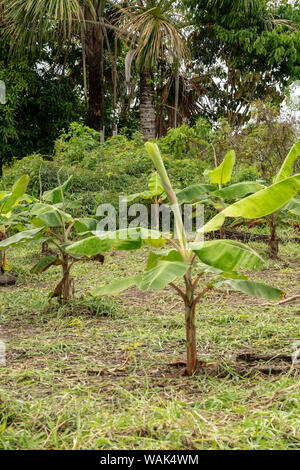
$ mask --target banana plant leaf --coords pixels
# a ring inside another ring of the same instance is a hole
[[[7,248],[11,246],[17,246],[29,241],[36,240],[42,237],[43,235],[43,228],[44,230],[43,226],[42,228],[33,229],[25,231],[20,232],[0,242],[0,250],[6,249]]]
[[[235,271],[241,268],[254,269],[258,269],[265,263],[261,256],[248,246],[233,240],[215,240],[213,241],[205,241],[202,246],[198,249],[199,244],[195,243],[190,243],[189,246],[196,254],[201,261],[203,263],[226,272],[230,272]]]
[[[233,168],[235,164],[236,158],[235,152],[231,149],[226,155],[223,161],[216,169],[212,170],[206,170],[204,174],[209,176],[211,183],[221,185],[223,185],[230,181],[232,173]]]
[[[186,272],[190,264],[184,262],[168,261],[160,261],[155,267],[150,270],[144,272],[138,286],[140,290],[160,290],[164,288],[171,282],[172,282],[178,278],[181,278]]]
[[[259,183],[255,182],[245,181],[247,182],[242,182],[234,184],[222,189],[218,190],[213,193],[216,196],[226,200],[234,200],[243,198],[247,196],[255,193],[265,188],[265,186]]]
[[[248,219],[254,219],[266,216],[275,212],[289,202],[300,190],[300,174],[298,174],[281,181],[268,187],[229,206],[223,211],[210,220],[201,230],[206,233],[220,229],[224,222],[226,217],[230,217],[234,218],[241,217]]]
[[[277,288],[272,287],[264,284],[252,281],[247,280],[231,279],[223,279],[225,280],[220,282],[220,286],[222,284],[229,285],[233,289],[240,292],[247,294],[247,295],[266,299],[272,301],[285,298],[285,292]]]
[[[291,149],[278,173],[274,179],[274,183],[277,183],[291,176],[293,172],[293,166],[296,161],[300,155],[300,142],[297,142]]]
[[[56,266],[61,264],[61,262],[57,256],[48,256],[43,258],[31,269],[31,273],[35,274],[39,274],[46,271],[47,270],[52,266]]]
[[[0,200],[0,214],[6,214],[10,213],[12,209],[24,195],[26,191],[29,181],[29,176],[24,175],[18,179],[14,184],[11,192],[6,193],[2,193],[3,195]]]
[[[180,204],[185,203],[187,203],[197,201],[205,197],[212,192],[216,190],[216,186],[207,184],[197,184],[188,187],[176,193],[176,195],[177,199]]]
[[[116,295],[131,287],[138,285],[141,279],[141,276],[134,276],[122,280],[118,280],[106,285],[98,287],[98,288],[92,290],[90,293],[93,296],[100,296],[104,295],[109,296]]]
[[[53,204],[61,203],[63,200],[63,195],[66,190],[70,188],[73,182],[73,175],[71,175],[62,185],[51,190],[43,192],[42,198],[44,201],[49,202]]]

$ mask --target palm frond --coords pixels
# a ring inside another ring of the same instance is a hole
[[[181,59],[188,55],[184,39],[176,22],[175,18],[170,15],[170,11],[171,6],[174,2],[163,0],[154,0],[154,1],[132,5],[121,10],[120,22],[123,26],[122,32],[126,31],[131,43],[130,46],[135,48],[135,52],[136,66],[138,70],[153,70],[158,60],[162,57],[163,51],[167,51],[173,61]]]
[[[84,17],[84,9],[88,9],[90,13],[94,16],[95,13],[92,0],[87,0],[6,0],[4,4],[4,14],[5,27],[4,36],[10,38],[13,47],[16,48],[25,45],[31,49],[37,48],[46,41],[60,34],[64,38],[69,38],[74,30],[74,28],[78,28]]]

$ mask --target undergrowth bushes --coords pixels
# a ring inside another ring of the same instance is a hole
[[[146,154],[142,135],[136,132],[130,140],[124,135],[118,135],[101,142],[99,133],[81,124],[72,123],[68,132],[62,134],[55,143],[53,155],[47,156],[35,154],[16,162],[10,167],[5,169],[1,185],[4,189],[12,186],[13,182],[22,174],[30,174],[29,193],[39,198],[40,193],[57,186],[59,172],[61,182],[73,173],[73,184],[68,199],[73,201],[73,213],[77,216],[95,214],[96,207],[101,203],[111,203],[117,207],[119,195],[126,195],[145,190],[147,180],[153,169],[150,160]],[[169,130],[168,135],[160,139],[159,144],[166,166],[175,188],[179,189],[192,184],[205,181],[203,174],[206,168],[213,168],[215,162],[220,163],[228,150],[235,149],[238,159],[235,173],[232,182],[261,179],[268,181],[270,177],[280,166],[292,143],[297,141],[298,123],[290,121],[279,121],[273,108],[269,105],[258,103],[253,113],[253,120],[244,129],[237,131],[232,129],[225,120],[221,120],[213,127],[203,119],[199,120],[193,128],[185,124],[178,128]]]

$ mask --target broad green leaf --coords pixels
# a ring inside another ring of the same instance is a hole
[[[30,210],[30,215],[34,216],[31,221],[32,224],[38,227],[42,225],[52,227],[60,227],[63,225],[63,221],[69,223],[73,220],[71,215],[50,204],[40,203],[35,203]]]
[[[176,249],[172,249],[172,250],[161,251],[157,253],[153,252],[150,253],[149,257],[148,257],[146,270],[149,270],[155,267],[161,261],[177,261],[182,262],[183,260],[181,255]]]
[[[79,218],[74,220],[74,227],[78,232],[82,232],[82,233],[90,231],[96,231],[98,221],[96,219],[90,218]]]
[[[92,296],[111,295],[116,295],[125,290],[136,285],[140,282],[141,278],[141,276],[134,276],[122,280],[118,280],[104,286],[102,286],[92,290],[90,293]]]
[[[226,217],[230,217],[234,218],[241,217],[249,219],[253,219],[260,218],[273,213],[283,207],[291,199],[297,194],[300,189],[300,173],[270,186],[229,206],[222,212],[217,215],[206,224],[201,231],[206,233],[220,229],[224,222]]]
[[[57,205],[53,205],[44,203],[36,203],[31,207],[30,212],[33,215],[37,215],[37,216],[43,213],[51,211],[55,211],[60,214],[63,220],[67,222],[71,222],[73,219],[71,215],[61,210],[59,206],[60,204]]]
[[[143,191],[145,192],[137,193],[132,195],[126,196],[127,202],[131,202],[136,199],[146,199],[146,200],[154,198],[157,195],[151,191]]]
[[[24,175],[18,179],[14,184],[11,193],[8,193],[1,199],[0,204],[0,213],[5,214],[9,213],[19,200],[25,194],[28,184],[30,178],[26,175]]]
[[[170,283],[174,281],[175,279],[180,278],[185,274],[189,266],[189,263],[180,262],[176,262],[162,261],[157,264],[157,266],[150,270],[145,272],[144,273],[138,287],[141,290],[159,290],[164,288]]]
[[[89,232],[95,235],[76,242],[67,248],[67,250],[70,254],[74,254],[88,256],[92,256],[96,254],[111,250],[135,250],[141,248],[144,244],[149,244],[156,247],[162,246],[166,241],[161,233],[138,227],[139,228],[126,229],[110,232],[103,232],[97,231]]]
[[[225,184],[230,181],[232,173],[233,168],[236,160],[235,152],[231,149],[226,155],[223,161],[216,169],[212,170],[206,170],[205,174],[209,176],[211,183],[216,184],[222,185]]]
[[[256,182],[252,182],[242,182],[235,184],[231,185],[227,187],[214,192],[214,195],[223,199],[227,200],[231,200],[240,199],[257,192],[265,188],[262,184]]]
[[[103,232],[97,231],[92,233],[100,238],[104,239],[108,238],[115,241],[118,241],[118,247],[123,246],[125,247],[120,249],[130,249],[131,244],[134,249],[138,248],[146,244],[156,247],[163,246],[166,242],[166,238],[171,236],[168,234],[164,234],[158,231],[152,230],[142,227],[133,228],[123,229],[112,232]],[[140,241],[140,245],[132,243],[130,243],[135,241],[136,242]],[[128,242],[126,244],[123,242]]]
[[[31,273],[36,274],[38,274],[43,272],[50,268],[51,266],[56,265],[60,265],[61,263],[57,256],[48,256],[43,258],[31,269]]]
[[[233,289],[244,293],[250,296],[258,297],[263,298],[269,300],[275,300],[280,299],[285,297],[285,293],[281,290],[267,285],[252,281],[231,279],[226,279],[223,283],[230,285]]]
[[[76,242],[66,247],[67,252],[72,255],[77,255],[89,257],[105,252],[109,251],[111,248],[113,240],[105,239],[101,239],[97,236],[93,236]]]
[[[288,204],[284,207],[285,210],[297,216],[300,216],[300,198],[296,197],[292,199],[291,199]]]
[[[31,224],[35,226],[36,227],[61,227],[63,226],[63,222],[58,212],[54,210],[51,211],[42,213],[38,216],[31,219]]]
[[[176,196],[179,203],[186,203],[195,201],[199,200],[203,197],[215,190],[217,188],[213,185],[203,184],[197,184],[186,188],[184,190],[177,192]]]
[[[226,272],[230,272],[235,271],[241,268],[253,269],[257,269],[264,264],[264,260],[253,250],[244,244],[231,240],[216,240],[212,241],[207,241],[203,243],[203,247],[197,250],[197,244],[191,243],[189,246],[196,254],[201,261],[206,264]]]
[[[148,185],[149,190],[127,196],[127,202],[130,202],[138,198],[147,200],[149,199],[153,199],[158,196],[162,195],[164,191],[159,175],[156,172],[151,175],[149,180]]]
[[[44,192],[42,196],[43,200],[49,202],[53,204],[61,203],[63,200],[62,196],[62,192],[66,191],[72,185],[73,175],[71,175],[62,185],[61,187],[57,187],[51,190]]]
[[[42,234],[43,228],[36,228],[38,229],[33,229],[21,232],[18,233],[0,242],[0,250],[6,249],[7,247],[12,246],[17,246],[28,241],[34,240],[42,237],[43,233]]]
[[[28,184],[30,179],[28,175],[24,175],[18,179],[14,184],[12,190],[12,195],[16,200],[18,199],[25,194]]]
[[[232,271],[234,272],[222,272],[220,275],[225,278],[228,279],[233,279],[248,280],[248,277],[244,275],[237,273],[239,272]]]
[[[293,166],[295,162],[300,155],[300,142],[297,142],[292,148],[286,158],[281,168],[276,176],[273,183],[277,183],[291,176],[293,172]]]
[[[157,196],[158,196],[164,192],[164,189],[162,185],[161,180],[157,172],[154,172],[150,177],[148,185],[150,192]]]

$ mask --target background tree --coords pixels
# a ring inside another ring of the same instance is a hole
[[[206,116],[213,121],[220,117],[226,117],[231,126],[240,126],[248,120],[250,111],[251,103],[259,99],[265,99],[278,105],[283,99],[283,92],[288,83],[299,76],[300,54],[299,56],[300,35],[299,28],[285,20],[296,20],[289,8],[276,10],[265,1],[240,1],[230,2],[226,0],[215,0],[206,1],[184,0],[184,4],[188,9],[191,18],[196,27],[190,37],[190,43],[197,61],[192,68],[193,77],[198,79],[199,91],[199,105],[202,109],[202,115]]]
[[[37,0],[30,2],[23,0],[5,0],[4,7],[5,35],[10,38],[13,49],[18,52],[25,46],[32,52],[39,48],[50,47],[54,40],[58,42],[60,47],[71,44],[74,38],[80,41],[82,49],[83,80],[85,91],[88,87],[89,96],[88,119],[90,127],[98,131],[102,130],[104,105],[104,50],[107,49],[111,53],[107,30],[117,32],[118,28],[109,23],[105,17],[107,11],[110,15],[112,7],[104,0],[69,0],[55,0],[50,2],[46,0]]]
[[[174,10],[174,2],[166,0],[142,0],[136,4],[131,1],[129,6],[124,9],[121,17],[124,24],[123,31],[127,31],[131,38],[131,47],[135,50],[134,54],[135,64],[136,68],[140,74],[140,123],[141,131],[146,139],[155,138],[156,134],[155,93],[155,73],[158,69],[158,62],[167,58],[173,63],[177,61],[179,63],[186,53],[184,40],[180,32],[180,25],[176,16],[176,7]]]
[[[76,70],[76,63],[81,56],[77,46],[71,46],[66,63],[64,53],[54,44],[51,50],[43,51],[36,57],[30,57],[26,55],[15,57],[9,56],[9,45],[3,41],[0,45],[0,79],[6,83],[6,103],[1,105],[0,112],[0,176],[2,172],[2,165],[6,162],[11,162],[13,158],[21,158],[34,152],[50,153],[53,147],[53,143],[63,128],[67,129],[72,121],[81,119],[85,114],[85,107],[78,89],[78,83],[81,79],[81,73]]]

